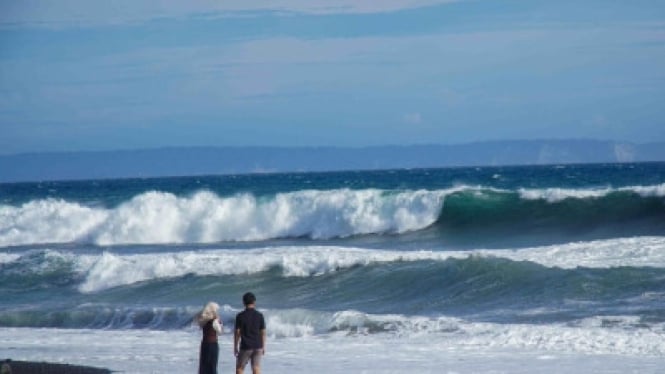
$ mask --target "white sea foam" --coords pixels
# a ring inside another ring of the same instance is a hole
[[[603,268],[626,266],[665,268],[665,237],[634,237],[626,238],[578,242],[505,251],[501,250],[482,250],[477,252],[486,255],[507,258],[516,261],[530,261],[549,267],[572,268],[580,267]]]
[[[297,328],[280,327],[270,315],[272,311],[266,311],[269,339],[262,367],[266,372],[314,372],[322,374],[346,372],[418,373],[465,372],[482,373],[585,372],[623,372],[660,373],[665,352],[665,331],[662,327],[635,329],[597,327],[595,321],[574,326],[560,324],[540,325],[477,323],[454,318],[407,317],[396,315],[366,315],[351,311],[329,316],[331,322],[346,318],[371,321],[389,321],[402,327],[386,333],[363,334],[362,328],[355,333],[342,331],[312,336],[296,332]],[[71,363],[98,366],[127,373],[176,372],[196,372],[201,332],[195,328],[169,331],[131,330],[45,329],[0,328],[0,352],[12,352],[12,359]],[[220,372],[233,371],[232,334],[222,334],[220,338]],[[284,333],[285,329],[293,330],[294,334]]]
[[[85,239],[95,227],[102,223],[107,218],[107,213],[101,210],[83,206],[78,204],[55,199],[46,199],[29,202],[19,207],[0,205],[0,246],[18,245],[36,243],[66,243]]]
[[[636,186],[632,187],[622,188],[620,190],[632,191],[644,197],[665,197],[665,183],[660,185],[648,186]]]
[[[576,199],[601,198],[615,192],[630,192],[635,193],[643,197],[665,197],[665,184],[649,186],[632,186],[617,188],[612,188],[608,187],[593,189],[580,189],[558,188],[532,189],[522,188],[518,190],[521,198],[529,200],[544,200],[551,203],[559,202],[569,198]]]
[[[640,356],[658,356],[665,357],[665,323],[651,325],[647,328],[639,323],[639,317],[631,316],[598,316],[565,323],[543,324],[503,324],[468,321],[460,318],[446,317],[407,316],[396,314],[377,315],[350,310],[332,313],[301,310],[264,310],[272,338],[289,338],[340,333],[344,335],[368,335],[387,334],[404,339],[423,339],[441,344],[464,348],[493,347],[546,350],[551,351],[602,354],[620,354]]]
[[[10,263],[11,262],[15,261],[19,258],[22,257],[18,254],[14,253],[10,253],[0,252],[0,264]]]
[[[231,241],[253,241],[289,237],[306,237],[324,239],[366,234],[399,233],[420,230],[433,224],[438,218],[447,196],[456,192],[471,191],[482,197],[485,192],[508,193],[512,191],[476,186],[461,185],[450,189],[432,190],[387,191],[375,189],[355,190],[346,189],[324,190],[308,190],[278,194],[272,197],[257,197],[246,193],[223,198],[211,192],[201,191],[187,197],[179,197],[173,194],[153,191],[141,194],[114,208],[91,207],[59,199],[35,200],[19,206],[0,205],[0,247],[44,243],[73,243],[80,242],[101,245],[132,244],[205,243]],[[581,199],[603,197],[612,192],[627,191],[646,197],[665,197],[665,184],[659,185],[596,189],[518,189],[521,198],[531,200],[545,200],[552,203],[570,198]]]
[[[665,237],[640,237],[583,242],[510,250],[481,249],[468,251],[407,251],[381,250],[334,246],[280,247],[271,247],[243,250],[231,250],[227,249],[138,254],[121,254],[108,252],[98,255],[69,256],[79,271],[86,276],[79,288],[81,292],[93,292],[117,286],[149,280],[182,276],[187,274],[208,275],[225,275],[258,273],[274,268],[280,268],[284,276],[306,277],[334,272],[345,268],[400,261],[444,261],[451,258],[467,258],[471,256],[497,257],[518,261],[530,261],[549,267],[572,268],[579,267],[605,268],[623,266],[665,267]],[[246,260],[249,255],[253,261]]]
[[[383,332],[394,334],[402,338],[416,338],[431,339],[422,335],[436,335],[432,340],[438,340],[440,344],[450,344],[459,347],[500,347],[525,348],[554,351],[577,352],[600,354],[619,354],[653,356],[665,356],[665,324],[653,325],[648,328],[636,328],[635,316],[614,316],[592,317],[572,323],[560,323],[544,325],[518,324],[502,324],[467,321],[459,318],[392,315],[375,315],[352,311],[333,313],[330,319],[331,331],[353,331],[360,334]]]
[[[401,233],[425,228],[435,222],[441,210],[444,196],[452,190],[391,192],[373,189],[361,190],[339,189],[322,191],[311,190],[277,194],[271,198],[258,198],[250,194],[240,194],[229,197],[220,197],[204,190],[189,197],[178,197],[170,193],[154,192],[143,193],[113,209],[94,208],[60,200],[48,199],[29,202],[19,207],[0,206],[0,246],[51,243],[89,242],[101,245],[127,244],[198,243],[230,241],[249,241],[285,237],[297,237],[306,236],[317,239],[376,233]]]
[[[609,328],[600,326],[607,317],[592,317],[588,326],[572,326],[568,324],[535,325],[525,324],[460,323],[461,336],[455,339],[462,338],[454,344],[476,346],[526,348],[533,348],[550,351],[602,354],[616,354],[665,357],[665,331],[661,325],[650,328]],[[616,319],[625,317],[613,317]]]
[[[547,202],[554,203],[570,198],[580,199],[593,198],[599,198],[605,196],[614,190],[609,188],[592,190],[590,189],[580,190],[576,189],[554,188],[549,188],[545,189],[519,189],[519,193],[521,198],[529,200],[546,200]]]

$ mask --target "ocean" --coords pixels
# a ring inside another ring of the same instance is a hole
[[[241,295],[248,290],[257,294],[257,306],[266,316],[268,340],[263,372],[376,373],[624,372],[657,373],[665,371],[665,163],[528,166],[266,174],[20,183],[0,184],[0,357],[101,366],[123,373],[196,372],[200,332],[191,320],[208,300],[221,304],[225,334],[221,336],[220,372],[233,372],[232,335],[234,315],[242,309]]]

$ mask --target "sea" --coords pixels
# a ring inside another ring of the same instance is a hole
[[[249,290],[257,296],[257,307],[266,317],[268,339],[262,370],[268,373],[665,373],[665,163],[623,163],[615,164],[522,166],[262,174],[40,182],[0,184],[0,359],[48,361],[105,367],[119,373],[195,373],[201,333],[191,319],[209,301],[220,303],[224,333],[220,338],[220,373],[234,372],[232,334],[235,314],[243,309],[241,296]]]

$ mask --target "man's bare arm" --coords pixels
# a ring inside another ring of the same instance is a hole
[[[234,335],[234,356],[237,356],[239,352],[239,347],[240,333],[241,335],[240,329],[236,329]]]
[[[262,353],[265,354],[266,346],[266,330],[264,329],[262,330],[261,331],[262,347]]]

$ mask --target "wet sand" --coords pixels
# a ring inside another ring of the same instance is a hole
[[[107,369],[74,365],[53,363],[20,361],[11,361],[12,374],[108,374],[113,373]]]

